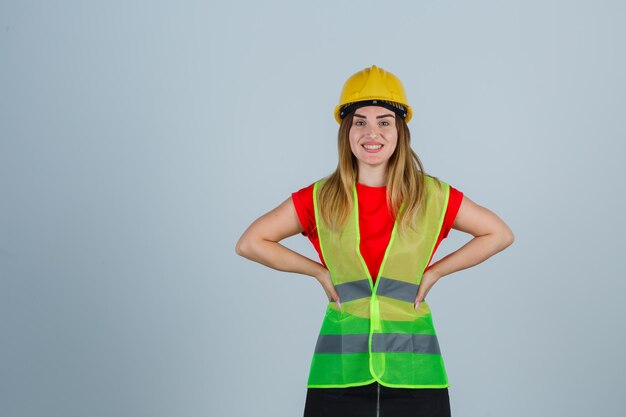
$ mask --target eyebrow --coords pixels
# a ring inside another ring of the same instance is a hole
[[[394,117],[394,115],[392,114],[383,114],[385,115],[380,115],[375,118],[378,119],[379,119],[387,117]],[[366,118],[367,117],[359,114],[357,114],[355,112],[354,117]]]

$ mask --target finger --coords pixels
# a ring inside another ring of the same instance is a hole
[[[338,294],[334,288],[331,288],[327,293],[327,297],[329,298],[329,302],[331,302],[335,301],[340,309],[341,309],[340,299]]]
[[[339,298],[337,298],[329,297],[328,301],[331,302],[336,302],[339,308],[341,308],[341,306]]]
[[[335,300],[339,301],[339,295],[333,285],[329,290],[329,292],[332,298]]]
[[[417,310],[421,301],[423,300],[423,295],[418,292],[418,293],[414,301],[414,309]]]
[[[336,302],[338,306],[340,310],[341,308],[341,304],[339,296],[337,292],[333,290],[333,297],[336,301]]]

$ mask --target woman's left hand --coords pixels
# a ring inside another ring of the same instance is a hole
[[[419,303],[424,300],[429,291],[432,287],[441,277],[432,269],[429,269],[424,272],[421,280],[416,298],[414,302],[414,307],[416,311],[419,306]]]

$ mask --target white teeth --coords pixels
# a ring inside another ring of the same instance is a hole
[[[373,150],[378,149],[382,147],[382,145],[362,145],[367,149]]]

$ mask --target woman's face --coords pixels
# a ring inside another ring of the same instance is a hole
[[[349,139],[352,152],[358,160],[360,168],[362,164],[373,166],[386,165],[396,148],[398,136],[397,131],[395,113],[383,107],[375,106],[364,106],[356,109],[354,114],[352,123],[349,134]]]

